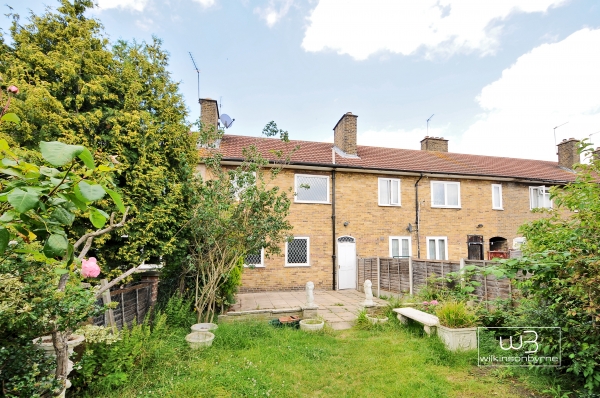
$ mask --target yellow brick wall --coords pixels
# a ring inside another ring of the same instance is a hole
[[[484,255],[487,259],[490,237],[506,237],[510,248],[520,225],[525,222],[539,218],[540,214],[532,213],[529,208],[529,186],[534,184],[466,179],[445,179],[424,177],[419,184],[421,258],[427,258],[426,237],[431,236],[446,236],[448,240],[448,258],[453,261],[468,256],[467,235],[482,235],[484,239]],[[411,236],[412,256],[417,257],[417,233],[405,230],[410,222],[415,227],[415,183],[419,177],[394,176],[336,171],[336,238],[347,235],[355,237],[357,256],[389,256],[389,236]],[[313,281],[316,289],[332,289],[332,204],[305,204],[292,202],[289,219],[294,228],[293,235],[310,238],[310,267],[285,267],[285,259],[282,255],[265,260],[265,268],[245,269],[241,291],[290,290],[303,289],[307,281]],[[460,182],[461,209],[431,208],[431,180]],[[378,177],[401,179],[401,206],[378,206]],[[294,187],[294,173],[330,176],[331,189],[331,172],[319,172],[300,170],[284,170],[275,182],[284,189]],[[492,210],[492,193],[491,184],[502,184],[503,210]]]

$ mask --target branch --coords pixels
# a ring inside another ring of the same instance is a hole
[[[78,256],[79,259],[82,259],[87,253],[90,248],[94,238],[112,231],[112,230],[120,228],[124,226],[128,212],[131,207],[127,207],[120,222],[116,224],[114,222],[114,213],[111,213],[109,227],[92,232],[83,235],[74,245],[74,249],[75,251],[83,242],[87,242],[84,247]]]
[[[138,266],[130,269],[107,284],[101,287],[97,290],[95,294],[95,298],[100,298],[103,292],[104,292],[124,279],[130,275],[138,270],[143,264],[144,266],[144,262]]]

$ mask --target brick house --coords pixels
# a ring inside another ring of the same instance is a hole
[[[448,153],[448,140],[438,137],[425,137],[421,142],[421,150],[414,150],[374,147],[357,145],[357,116],[346,112],[334,127],[334,143],[295,141],[286,144],[278,139],[225,135],[220,143],[224,166],[236,166],[242,162],[242,148],[254,144],[265,157],[271,149],[284,150],[300,145],[288,165],[277,178],[276,183],[284,189],[292,188],[296,195],[292,200],[289,219],[293,227],[294,241],[286,244],[283,256],[267,258],[257,254],[249,260],[255,267],[244,270],[241,292],[303,289],[307,281],[313,281],[317,289],[337,289],[354,288],[356,283],[356,256],[396,256],[445,260],[457,260],[461,258],[484,259],[507,252],[518,239],[518,226],[542,216],[531,209],[552,207],[548,192],[549,185],[563,185],[574,180],[573,165],[579,162],[578,141],[574,139],[565,140],[558,145],[558,162]],[[203,121],[217,124],[216,101],[203,100]]]

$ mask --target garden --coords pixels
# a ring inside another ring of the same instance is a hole
[[[168,56],[157,37],[151,42],[109,42],[99,21],[84,15],[93,5],[91,0],[60,1],[58,9],[31,16],[25,24],[14,14],[9,44],[0,36],[0,397],[101,396],[363,396],[367,394],[419,397],[519,396],[594,397],[600,393],[600,186],[598,180],[600,164],[584,141],[581,150],[590,161],[577,167],[577,181],[550,192],[556,208],[539,220],[522,226],[520,231],[527,240],[523,257],[499,261],[484,271],[469,266],[441,278],[434,275],[415,296],[392,297],[378,315],[361,312],[353,329],[336,332],[327,327],[313,333],[265,322],[219,323],[211,346],[191,349],[185,338],[195,323],[211,323],[234,302],[246,255],[265,249],[266,255],[277,254],[292,230],[287,218],[292,194],[271,184],[293,153],[278,153],[278,167],[270,167],[253,146],[244,150],[245,162],[236,169],[224,169],[211,145],[223,133],[212,127],[186,123],[186,106],[168,72]],[[161,264],[161,286],[156,304],[146,317],[121,330],[91,325],[90,320],[115,306],[98,303],[104,292],[137,280],[144,263]],[[545,358],[560,358],[559,365],[492,366],[463,341],[453,345],[426,332],[403,307],[437,319],[436,329],[478,328],[479,349],[489,358],[506,356],[506,338],[517,357],[538,352]],[[481,302],[473,296],[481,272],[512,280],[516,294],[508,300]],[[271,121],[262,133],[288,142],[288,133]],[[197,147],[202,148],[202,159],[212,177],[204,181],[195,171],[200,159]],[[526,331],[533,338],[518,346],[517,341]]]

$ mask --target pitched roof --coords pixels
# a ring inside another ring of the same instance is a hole
[[[562,183],[575,180],[575,173],[559,166],[557,162],[453,153],[365,146],[357,145],[358,158],[343,157],[335,153],[335,165],[332,161],[332,143],[291,140],[287,143],[275,138],[263,138],[246,136],[224,135],[219,146],[224,160],[238,160],[243,158],[242,149],[254,144],[264,158],[275,161],[275,157],[270,151],[274,150],[291,151],[297,144],[299,148],[292,156],[291,163],[313,166],[361,168],[372,170],[465,175],[512,178]]]

